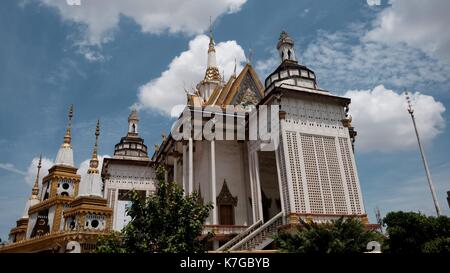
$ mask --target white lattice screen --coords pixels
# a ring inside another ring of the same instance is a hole
[[[354,214],[360,214],[364,213],[362,209],[359,187],[354,167],[353,155],[347,138],[306,134],[293,131],[285,131],[286,143],[285,157],[288,161],[286,166],[290,171],[290,179],[285,180],[290,181],[293,197],[293,207],[295,212],[302,213],[331,214],[347,214],[350,212]],[[289,185],[283,185],[284,196],[288,196],[286,191],[289,190]],[[345,197],[348,191],[348,198]],[[286,170],[282,170],[284,174]]]

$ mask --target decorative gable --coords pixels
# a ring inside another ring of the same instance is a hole
[[[217,204],[230,204],[236,207],[238,200],[237,196],[232,196],[232,195],[227,185],[226,181],[225,179],[221,190],[219,194],[216,199]]]

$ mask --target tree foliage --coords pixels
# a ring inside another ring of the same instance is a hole
[[[413,212],[391,212],[387,214],[383,221],[387,228],[388,238],[386,242],[388,246],[387,252],[394,253],[450,253],[450,218],[445,216],[435,217],[428,217],[422,214]]]
[[[100,235],[98,238],[96,248],[96,252],[99,253],[125,253],[125,248],[122,247],[122,242],[121,233],[119,232],[111,232],[111,233],[104,235]]]
[[[366,229],[362,223],[357,218],[341,218],[327,223],[307,223],[300,219],[300,225],[294,232],[282,231],[275,237],[275,245],[279,248],[281,252],[298,253],[361,253],[367,250],[367,243],[371,241],[382,241],[383,237],[381,234]]]
[[[192,253],[205,252],[207,249],[207,241],[213,236],[209,232],[206,236],[202,236],[204,222],[208,216],[212,206],[211,204],[202,205],[199,201],[199,197],[196,192],[185,197],[183,191],[176,183],[166,183],[164,180],[164,169],[161,167],[157,167],[157,179],[158,183],[155,194],[151,195],[146,198],[140,198],[136,192],[132,192],[132,203],[127,212],[131,219],[127,226],[122,230],[122,234],[119,241],[119,237],[102,238],[97,247],[97,252],[110,252],[143,253],[156,252],[165,253]]]

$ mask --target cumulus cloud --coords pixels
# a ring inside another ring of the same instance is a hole
[[[140,87],[138,93],[139,103],[141,107],[156,110],[168,115],[177,115],[171,110],[178,105],[184,105],[186,102],[185,88],[191,90],[197,83],[203,79],[207,63],[207,54],[209,39],[206,35],[198,35],[189,42],[189,48],[171,61],[168,68],[159,77],[152,80]],[[244,49],[234,41],[219,42],[216,46],[216,51],[217,61],[220,72],[224,71],[226,79],[233,73],[236,58],[238,72],[242,69],[245,58]],[[181,108],[177,107],[178,111]]]
[[[81,162],[77,171],[77,175],[81,175],[81,179],[86,175],[89,168],[90,158]],[[99,162],[99,171],[101,171],[101,166],[102,168],[104,158],[110,158],[110,156],[108,155],[100,155],[98,156]]]
[[[59,13],[64,20],[81,24],[85,37],[85,41],[90,44],[98,45],[111,40],[122,16],[133,19],[136,24],[138,24],[143,32],[156,33],[167,31],[171,33],[177,33],[198,34],[204,31],[209,25],[209,16],[214,20],[222,14],[237,12],[247,0],[166,0],[162,1],[154,0],[107,0],[81,1],[81,5],[68,5],[66,1],[60,0],[39,0],[42,4],[57,9]]]
[[[417,142],[414,131],[411,119],[408,113],[404,93],[400,94],[386,88],[382,85],[378,85],[372,90],[361,90],[347,91],[344,96],[351,98],[350,113],[353,118],[353,124],[358,133],[358,137],[356,143],[358,149],[366,152],[375,151],[389,152],[408,149],[417,146]],[[444,130],[445,124],[443,116],[445,109],[442,103],[437,101],[431,96],[415,92],[411,96],[417,124],[421,138],[425,143],[429,142]]]
[[[37,166],[39,161],[39,157],[34,157],[36,158],[33,158],[25,174],[25,182],[30,185],[33,185],[35,181],[37,173]],[[48,175],[48,170],[54,165],[54,161],[51,159],[43,157],[42,159],[42,163],[40,173],[40,178],[41,180],[44,176]]]
[[[391,6],[382,11],[374,23],[374,28],[366,34],[365,39],[372,41],[387,43],[405,43],[411,46],[422,50],[449,63],[450,63],[450,33],[447,28],[450,24],[450,16],[447,15],[450,8],[450,1],[446,0],[430,0],[426,1],[420,0],[390,0]]]
[[[375,41],[366,41],[362,39],[367,31],[364,25],[354,25],[349,27],[347,31],[342,31],[331,33],[320,31],[316,39],[310,43],[304,53],[302,62],[314,69],[318,77],[319,86],[326,88],[335,88],[339,90],[346,90],[350,88],[360,89],[374,86],[380,83],[394,85],[400,87],[418,85],[423,88],[430,82],[444,83],[449,81],[450,66],[429,56],[418,49],[413,48],[405,44],[399,44],[391,45]]]

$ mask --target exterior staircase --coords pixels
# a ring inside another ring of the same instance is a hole
[[[265,223],[263,225],[261,220],[257,222],[246,230],[240,234],[235,237],[217,250],[218,251],[240,251],[257,250],[261,250],[272,242],[273,242],[273,236],[277,233],[278,229],[283,223],[283,213],[281,212],[275,216]]]
[[[244,231],[240,233],[234,237],[226,243],[216,250],[216,251],[220,252],[227,251],[232,247],[238,243],[243,239],[254,231],[262,225],[263,221],[261,220],[258,221],[249,227]]]

